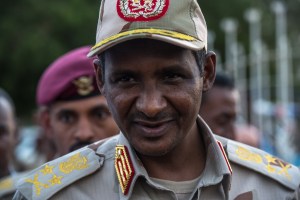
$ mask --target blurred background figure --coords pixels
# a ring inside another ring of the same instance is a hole
[[[258,128],[253,125],[245,124],[237,124],[236,127],[236,132],[237,132],[236,136],[236,140],[240,142],[244,143],[257,148],[260,148],[261,146],[260,132],[259,132]]]
[[[254,126],[245,124],[238,124],[237,121],[239,114],[239,106],[240,96],[238,91],[235,86],[234,81],[231,77],[226,74],[222,72],[218,72],[216,75],[215,81],[213,86],[208,92],[204,93],[200,110],[199,114],[205,121],[210,127],[215,134],[253,146],[259,147],[260,140],[259,131]]]
[[[60,57],[51,64],[44,72],[38,84],[36,96],[36,100],[39,107],[38,121],[46,135],[47,140],[50,140],[55,148],[57,156],[61,156],[65,154],[92,143],[110,136],[117,134],[119,130],[108,108],[105,97],[101,95],[97,87],[95,75],[93,67],[93,60],[87,58],[86,56],[90,49],[89,45],[69,52]]]
[[[36,94],[36,101],[38,106],[38,110],[35,117],[39,127],[34,131],[38,133],[36,136],[36,148],[42,156],[36,156],[40,162],[39,165],[45,162],[68,153],[97,141],[117,134],[119,130],[108,108],[105,97],[101,95],[97,87],[95,75],[93,67],[93,60],[86,58],[90,48],[89,46],[84,46],[71,51],[63,55],[53,62],[43,73],[38,83]]]
[[[293,126],[292,130],[292,134],[290,139],[289,141],[292,145],[292,147],[294,151],[293,163],[297,166],[300,167],[300,131],[299,133],[300,127],[300,108],[298,107],[297,106],[295,113],[295,117]]]
[[[14,107],[12,102],[10,98],[6,92],[2,89],[0,89],[0,153],[1,157],[0,162],[0,178],[2,178],[11,174],[12,166],[13,155],[12,153],[16,142],[17,128]]]
[[[234,81],[230,77],[223,73],[218,72],[216,75],[215,81],[213,87],[207,92],[203,94],[202,102],[199,114],[211,128],[214,133],[221,136],[234,140],[237,138],[236,134],[236,121],[238,114],[238,108],[239,94],[234,85]]]
[[[15,171],[18,169],[14,158],[14,149],[17,143],[17,129],[18,131],[17,125],[14,105],[12,100],[8,94],[4,90],[0,88],[0,199],[11,199],[15,191],[15,187],[14,185],[19,176],[19,174]]]

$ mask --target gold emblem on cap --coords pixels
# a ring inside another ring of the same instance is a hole
[[[93,77],[87,76],[83,76],[77,79],[78,80],[73,81],[74,85],[77,87],[77,91],[79,95],[85,96],[89,94],[94,90],[93,81]]]
[[[117,9],[121,9],[119,10],[118,11],[119,15],[124,19],[130,21],[143,21],[147,20],[149,21],[153,20],[152,18],[156,19],[162,16],[167,10],[169,4],[169,0],[119,0],[118,3]]]
[[[115,167],[119,182],[121,188],[124,195],[126,195],[128,192],[135,172],[126,146],[121,145],[117,145],[115,151],[116,149],[115,158]]]

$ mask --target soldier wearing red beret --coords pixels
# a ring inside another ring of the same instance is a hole
[[[110,113],[105,97],[99,91],[96,84],[95,75],[93,67],[93,60],[86,56],[90,48],[89,46],[84,46],[71,51],[63,55],[54,61],[43,73],[38,83],[36,99],[39,109],[38,120],[42,127],[42,131],[46,134],[47,138],[53,143],[57,156],[61,156],[82,147],[104,138],[117,134],[119,130]]]

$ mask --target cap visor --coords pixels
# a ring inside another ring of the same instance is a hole
[[[157,29],[135,29],[137,30],[132,30],[120,33],[107,38],[103,40],[98,43],[93,47],[92,48],[88,54],[88,57],[92,57],[96,55],[101,53],[111,47],[123,42],[134,39],[146,38],[151,39],[158,40],[169,43],[174,45],[193,50],[200,50],[205,47],[205,43],[203,41],[199,40],[194,37],[177,32],[173,31]]]

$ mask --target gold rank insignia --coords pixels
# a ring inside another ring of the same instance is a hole
[[[128,192],[135,172],[126,146],[121,145],[117,145],[116,147],[115,162],[115,167],[119,182],[121,188],[124,195],[126,195]]]
[[[79,95],[85,96],[89,94],[94,90],[93,81],[93,77],[85,76],[83,76],[77,79],[78,80],[73,81],[74,85],[77,86],[77,91]]]

